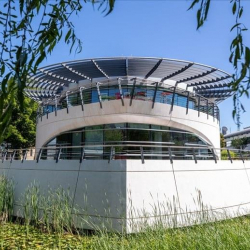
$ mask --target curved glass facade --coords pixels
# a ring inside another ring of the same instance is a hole
[[[206,146],[207,144],[199,137],[192,133],[164,126],[146,124],[124,123],[117,124],[109,124],[85,127],[74,131],[69,131],[59,135],[50,141],[46,146],[50,147],[53,146],[85,146],[86,157],[90,157],[105,158],[109,156],[110,146],[113,146],[115,152],[124,157],[129,158],[129,156],[136,155],[141,146],[145,146],[145,153],[154,158],[163,158],[162,154],[166,153],[168,150],[167,145],[178,146],[185,146],[189,145],[198,146]],[[65,148],[62,152],[68,155],[71,153],[72,155],[79,154],[80,148]],[[174,154],[175,156],[182,155],[183,148],[180,150],[175,147]],[[128,150],[127,144],[133,145]],[[203,149],[203,152],[208,152],[207,149]],[[159,153],[161,156],[157,156]]]
[[[122,94],[124,99],[129,99],[152,102],[161,103],[178,106],[199,111],[215,117],[219,120],[219,109],[215,104],[200,96],[198,96],[193,93],[183,90],[181,91],[180,89],[174,93],[174,86],[167,88],[158,87],[156,91],[155,86],[141,85],[136,85],[122,84],[121,87]],[[82,96],[84,105],[87,104],[102,102],[113,100],[117,100],[121,99],[121,96],[119,88],[117,85],[104,85],[100,86],[99,90],[95,87],[90,88],[82,90]],[[64,109],[68,107],[82,105],[81,95],[79,91],[78,92],[70,93],[66,96],[61,99],[57,105],[57,109]],[[54,105],[48,105],[43,108],[43,114],[52,112],[56,109]]]

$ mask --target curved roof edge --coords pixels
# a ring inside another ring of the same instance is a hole
[[[77,84],[83,80],[87,80],[91,82],[97,82],[103,79],[109,80],[113,78],[129,76],[137,77],[143,79],[154,79],[154,81],[164,82],[171,79],[176,84],[186,84],[187,88],[192,88],[196,93],[205,97],[205,98],[212,99],[216,102],[220,102],[233,94],[233,90],[231,89],[232,75],[214,67],[189,61],[165,58],[149,57],[105,57],[103,58],[96,58],[71,61],[58,63],[43,67],[39,69],[37,74],[30,76],[27,85],[26,94],[32,98],[38,100],[42,98],[48,98],[57,94],[58,90],[65,87],[69,87],[71,83]]]

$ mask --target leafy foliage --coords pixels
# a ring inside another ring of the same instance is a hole
[[[16,99],[11,100],[12,104],[12,114],[10,119],[9,124],[3,137],[6,142],[11,143],[12,148],[16,149],[21,148],[26,148],[31,147],[35,145],[36,125],[36,115],[38,104],[32,100],[24,96],[23,108],[21,111],[21,106],[18,100]]]
[[[242,0],[231,0],[229,4],[232,4],[232,13],[235,18],[235,23],[230,31],[235,33],[235,37],[232,41],[230,47],[230,55],[229,60],[232,64],[235,70],[235,74],[233,76],[233,82],[231,83],[231,87],[234,92],[233,99],[234,105],[234,109],[232,113],[233,117],[236,121],[239,129],[240,125],[240,113],[241,111],[245,112],[245,109],[241,102],[239,98],[243,95],[249,97],[250,81],[250,49],[244,42],[244,34],[248,29],[241,21],[244,12],[244,8],[242,4]],[[207,19],[211,0],[193,0],[193,1],[189,9],[191,9],[198,4],[197,17],[197,29],[203,26],[204,23]]]
[[[226,142],[223,134],[221,132],[220,135],[220,147],[222,148],[226,147]]]
[[[232,146],[237,149],[243,149],[248,145],[246,144],[250,143],[249,138],[245,137],[246,138],[233,139],[231,143],[231,147]]]
[[[16,87],[11,78],[7,87],[7,89],[5,86],[5,90],[4,92],[0,90],[0,143],[3,141],[4,135],[9,124],[11,119],[13,107],[12,104],[15,98],[15,91]]]
[[[27,77],[31,74],[35,74],[39,66],[44,60],[48,54],[51,54],[58,42],[62,40],[70,46],[70,51],[80,52],[82,48],[82,44],[75,32],[74,26],[70,19],[71,15],[77,15],[81,10],[86,1],[74,0],[57,0],[53,1],[47,0],[19,0],[18,2],[14,0],[7,0],[0,3],[0,28],[2,36],[0,38],[0,79],[1,83],[0,104],[0,144],[3,139],[3,135],[10,121],[13,106],[11,101],[6,107],[6,100],[10,98],[14,98],[14,90],[17,89],[17,97],[19,101],[21,109],[23,109],[24,94],[23,91],[27,82],[32,81]],[[115,0],[105,0],[97,1],[93,0],[89,1],[94,5],[98,3],[100,8],[108,15],[113,9]]]
[[[228,155],[228,151],[226,150],[222,150],[221,153],[221,159],[224,160],[228,160],[229,159]],[[234,151],[230,150],[229,153],[232,159],[235,159],[236,155],[236,153]]]

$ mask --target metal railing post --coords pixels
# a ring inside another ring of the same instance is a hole
[[[113,155],[113,145],[110,149],[110,151],[108,163],[110,163],[111,159],[112,161]]]
[[[169,155],[170,161],[170,163],[173,164],[173,160],[171,148],[169,146],[168,148]]]
[[[27,150],[24,150],[22,157],[23,155],[22,160],[21,162],[23,163],[25,159],[26,161],[27,156]]]
[[[195,149],[193,147],[192,149],[193,155],[196,165],[197,163],[197,158],[195,153]]]
[[[59,148],[58,151],[56,158],[56,163],[58,163],[58,161],[59,161],[62,149],[63,148]]]
[[[227,148],[227,151],[228,157],[231,162],[232,163],[233,163],[230,152]]]
[[[213,158],[216,164],[217,164],[217,159],[215,154],[214,149],[211,149],[213,156]]]
[[[239,152],[240,152],[240,156],[243,163],[244,163],[244,160],[241,149]]]
[[[12,163],[12,162],[15,158],[16,150],[14,150],[12,155],[11,156],[10,163]]]
[[[143,147],[140,147],[141,159],[143,165],[145,163],[144,158],[144,156]]]
[[[81,150],[80,161],[81,164],[83,160],[84,160],[85,156],[85,154],[84,149],[82,146]]]
[[[2,153],[2,163],[6,160],[7,152],[9,151],[6,151]]]
[[[38,163],[41,157],[42,153],[42,149],[40,149],[37,156],[37,163]]]

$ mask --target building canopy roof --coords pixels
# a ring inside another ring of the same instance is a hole
[[[154,81],[164,82],[171,79],[176,85],[185,83],[188,91],[192,86],[193,91],[208,99],[212,99],[216,102],[220,102],[233,94],[230,84],[232,81],[232,76],[225,72],[216,68],[192,62],[178,60],[158,58],[124,57],[116,57],[114,58],[105,58],[87,59],[60,63],[44,67],[39,69],[37,74],[30,77],[27,85],[26,94],[32,98],[38,101],[44,98],[50,98],[60,93],[64,87],[70,88],[70,85],[77,84],[81,81],[96,83],[105,79],[108,81],[120,77],[137,77],[143,79],[154,79]]]

